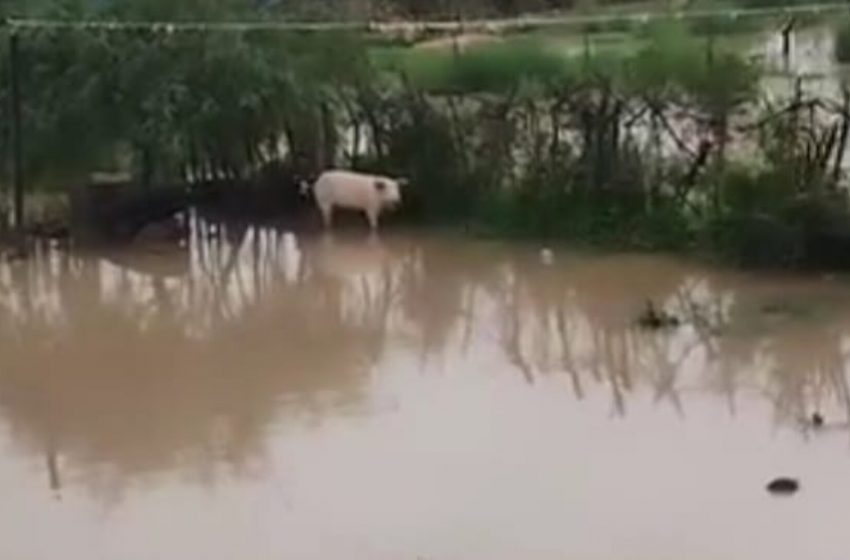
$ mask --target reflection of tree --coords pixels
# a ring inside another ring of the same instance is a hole
[[[796,326],[781,329],[770,337],[767,347],[772,363],[765,389],[776,405],[775,412],[780,420],[797,420],[805,418],[825,404],[824,398],[837,398],[839,405],[847,406],[846,358],[842,346],[845,329],[837,329],[835,324],[818,327]],[[845,414],[850,413],[850,407],[845,409]]]
[[[277,266],[283,259],[295,264],[278,235],[256,230],[239,242],[193,252],[193,272],[182,278],[137,274],[90,257],[69,258],[52,255],[0,270],[0,407],[17,439],[38,453],[45,453],[52,486],[70,475],[88,477],[99,492],[118,493],[128,479],[157,470],[179,468],[207,481],[217,475],[215,465],[225,463],[242,472],[250,471],[262,457],[262,436],[283,401],[296,418],[319,415],[328,403],[357,403],[360,387],[382,341],[384,314],[344,314],[327,306],[334,301],[355,310],[355,292],[336,300],[319,295],[329,286]]]
[[[504,282],[495,297],[503,307],[502,325],[507,335],[502,340],[505,357],[525,375],[532,370],[567,374],[576,397],[582,399],[593,383],[608,385],[616,414],[625,414],[628,396],[639,385],[648,386],[656,402],[667,402],[681,415],[685,410],[684,392],[695,391],[725,394],[734,414],[736,394],[742,390],[763,394],[773,402],[778,421],[797,421],[828,401],[848,413],[850,405],[842,341],[850,325],[838,324],[833,320],[804,321],[798,328],[774,328],[758,302],[787,296],[788,284],[768,277],[754,278],[723,272],[698,271],[665,259],[617,256],[585,259],[566,269],[544,267],[522,259],[515,261],[511,270],[516,283]],[[685,320],[685,327],[670,333],[647,333],[635,328],[634,318],[647,299],[666,304]],[[814,285],[798,281],[790,297],[805,302]],[[827,304],[840,301],[838,294],[824,294]],[[832,319],[847,315],[845,308]]]
[[[413,326],[417,335],[423,360],[444,350],[453,336],[459,336],[460,343],[464,348],[469,344],[476,318],[475,307],[477,286],[485,285],[496,270],[498,262],[494,257],[497,253],[488,248],[459,245],[447,251],[444,239],[422,243],[414,253],[415,258],[407,261],[402,273],[401,290],[401,305],[405,316]]]
[[[504,351],[509,363],[515,367],[521,372],[528,383],[534,383],[534,373],[529,362],[525,357],[523,347],[523,319],[521,311],[522,304],[520,290],[516,280],[512,277],[507,280],[506,298],[503,306],[504,312],[501,319],[502,327],[502,334],[501,339]]]
[[[247,475],[263,464],[265,431],[276,422],[318,419],[332,407],[361,405],[370,369],[382,363],[388,342],[413,339],[425,365],[454,345],[462,352],[476,352],[496,343],[508,365],[531,381],[546,375],[564,375],[576,399],[601,390],[609,393],[615,414],[626,415],[630,398],[643,393],[685,415],[689,393],[702,392],[727,397],[732,413],[739,393],[770,398],[779,421],[795,420],[819,407],[850,411],[844,338],[850,327],[838,290],[818,292],[832,314],[815,320],[764,314],[765,300],[807,301],[814,288],[802,281],[793,290],[779,281],[700,271],[662,259],[635,257],[578,258],[565,266],[543,266],[530,251],[495,245],[393,238],[381,242],[339,237],[300,241],[270,229],[218,225],[213,235],[198,226],[185,253],[128,253],[120,256],[44,254],[24,263],[0,266],[0,409],[16,440],[44,458],[47,481],[56,493],[71,481],[83,480],[106,498],[119,497],[128,484],[151,472],[178,470],[204,482],[216,479],[225,467]],[[682,329],[667,333],[642,333],[632,321],[647,299],[662,303],[686,320]]]
[[[733,411],[736,392],[762,393],[773,402],[777,421],[797,423],[831,401],[847,414],[850,409],[845,398],[847,379],[845,369],[846,360],[842,347],[844,335],[848,330],[846,305],[842,304],[845,294],[834,286],[818,285],[813,281],[779,278],[744,281],[726,276],[719,279],[714,291],[725,294],[717,307],[722,308],[722,336],[715,337],[716,386],[726,393]],[[819,309],[828,311],[824,316],[817,315]]]
[[[663,300],[669,297],[681,280],[681,274],[673,274],[669,267],[645,268],[643,260],[626,257],[585,259],[567,270],[554,269],[520,259],[515,262],[516,282],[525,304],[517,303],[517,295],[508,289],[500,298],[511,311],[505,323],[512,326],[504,340],[504,350],[509,360],[527,375],[532,366],[518,359],[524,356],[519,342],[525,338],[534,341],[527,346],[534,350],[536,369],[565,371],[570,377],[573,390],[579,399],[584,395],[587,384],[581,377],[588,376],[596,383],[606,383],[610,388],[616,413],[624,415],[626,397],[633,387],[633,377],[641,359],[638,355],[645,345],[638,339],[632,325],[635,312],[647,298]],[[529,314],[535,319],[529,334],[515,332],[522,323],[521,316]]]

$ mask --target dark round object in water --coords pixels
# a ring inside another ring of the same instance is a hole
[[[770,482],[767,486],[768,491],[774,494],[781,494],[788,495],[796,493],[799,489],[799,482],[795,479],[782,477],[784,478],[778,478]]]
[[[811,421],[813,426],[816,427],[821,427],[824,425],[825,421],[822,415],[816,412],[812,415]]]

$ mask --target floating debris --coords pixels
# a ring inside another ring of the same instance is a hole
[[[669,313],[662,309],[657,309],[651,300],[647,300],[645,309],[638,319],[638,324],[645,329],[658,330],[678,327],[681,323],[679,318]]]
[[[824,311],[822,303],[814,302],[775,301],[763,304],[760,309],[761,313],[767,316],[775,319],[798,320],[816,318],[820,312]]]
[[[799,490],[800,484],[796,479],[781,477],[770,482],[767,486],[768,491],[773,494],[790,495],[795,493]]]

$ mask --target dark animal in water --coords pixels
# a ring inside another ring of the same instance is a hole
[[[768,491],[774,494],[784,494],[786,495],[796,493],[799,489],[799,483],[796,479],[786,478],[778,478],[770,482],[767,486]]]
[[[72,205],[72,211],[77,227],[105,240],[131,241],[147,226],[168,219],[176,214],[185,212],[193,200],[201,196],[190,192],[187,185],[163,186],[147,190],[130,183],[118,183],[114,184],[93,184],[84,186],[75,193]]]
[[[680,320],[675,316],[668,313],[662,309],[658,310],[650,299],[646,303],[646,308],[638,319],[638,323],[641,327],[652,330],[658,330],[666,328],[672,328],[680,326]]]
[[[811,421],[812,425],[817,428],[819,428],[823,426],[825,422],[824,417],[819,413],[815,412],[812,416]]]

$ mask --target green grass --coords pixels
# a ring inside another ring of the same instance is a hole
[[[562,78],[567,74],[571,59],[542,41],[528,38],[515,38],[509,41],[471,47],[457,55],[449,49],[441,51],[428,51],[413,49],[385,49],[373,52],[372,60],[383,70],[404,73],[415,86],[433,92],[451,91],[472,93],[509,91],[527,81],[543,82]]]
[[[731,102],[737,89],[744,93],[744,86],[756,78],[756,71],[735,54],[757,37],[752,36],[728,35],[712,38],[697,35],[675,21],[660,21],[648,26],[639,33],[628,33],[558,37],[539,33],[507,36],[491,43],[472,46],[457,55],[450,49],[430,50],[393,47],[373,50],[372,59],[380,70],[405,74],[413,86],[432,93],[505,93],[529,83],[545,86],[568,84],[587,75],[606,76],[637,89],[659,91],[671,86],[683,88],[706,102]]]

